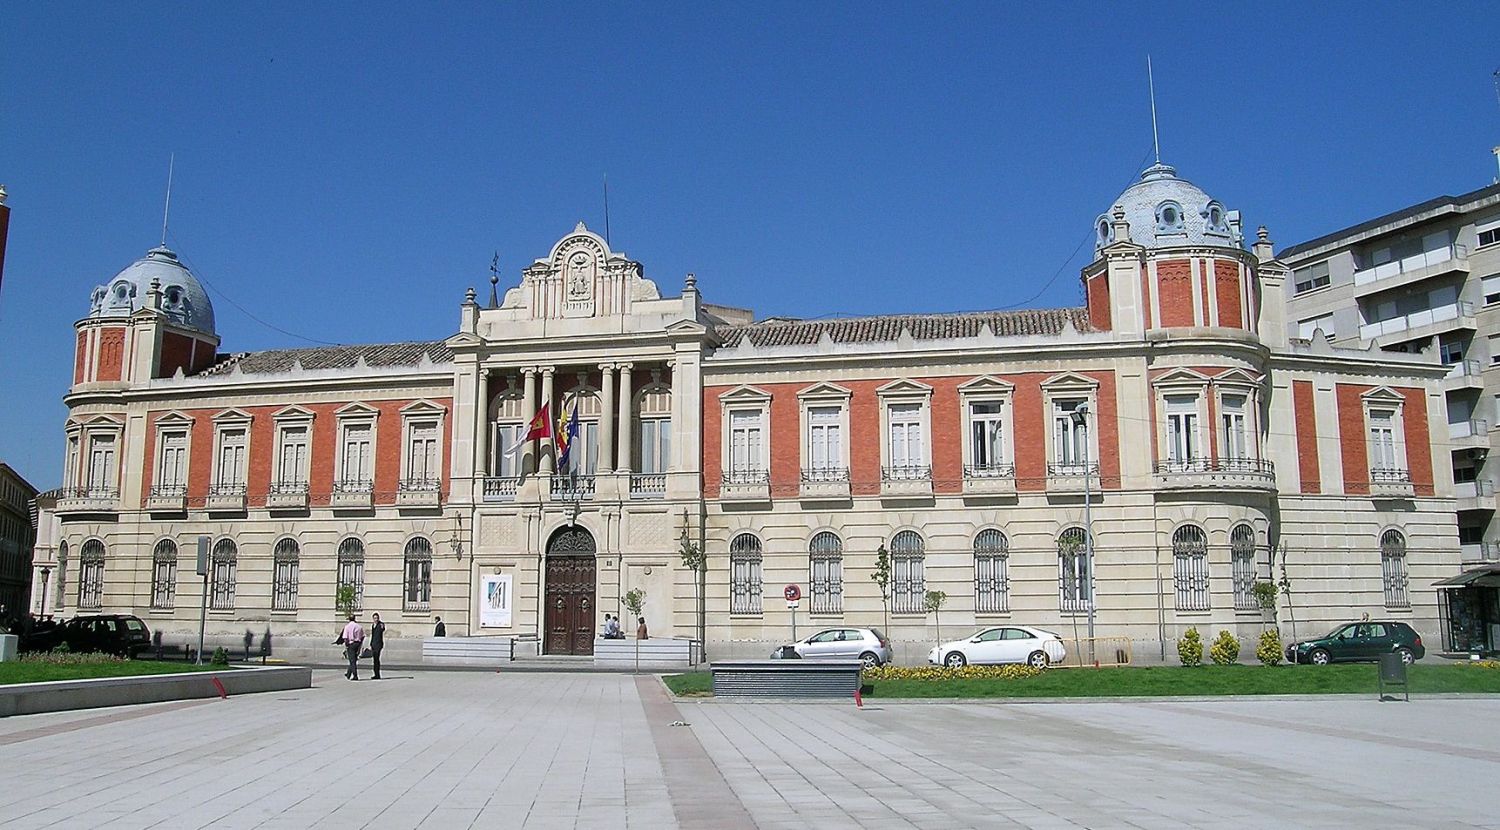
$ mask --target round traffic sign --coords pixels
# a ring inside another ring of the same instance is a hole
[[[785,599],[789,602],[795,602],[800,600],[801,594],[799,586],[795,584],[790,584],[785,587],[784,593]]]

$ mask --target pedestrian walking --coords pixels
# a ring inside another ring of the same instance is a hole
[[[370,636],[370,650],[373,661],[373,680],[381,679],[381,653],[383,646],[384,633],[386,625],[382,622],[379,613],[374,613],[372,619],[373,619]]]
[[[446,629],[445,625],[440,617],[436,617],[435,622],[434,637],[446,637]]]
[[[348,667],[345,674],[347,679],[357,681],[357,662],[362,650],[365,634],[363,628],[355,619],[355,615],[351,613],[348,617],[348,621],[339,638],[343,641],[348,661]]]

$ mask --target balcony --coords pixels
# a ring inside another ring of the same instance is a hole
[[[266,505],[268,509],[278,510],[297,509],[306,509],[308,505],[308,484],[304,481],[281,481],[272,483],[268,491]]]
[[[1409,471],[1405,469],[1389,468],[1372,468],[1370,472],[1370,493],[1373,498],[1408,499],[1414,497],[1414,490]]]
[[[1000,495],[1012,495],[1016,492],[1014,466],[1007,464],[992,464],[990,465],[967,465],[963,468],[964,476],[964,496]]]
[[[1491,511],[1495,510],[1494,485],[1489,479],[1455,483],[1454,490],[1458,511],[1479,510]]]
[[[397,507],[436,507],[440,506],[441,483],[439,479],[433,478],[411,478],[398,481],[397,502]]]
[[[1157,461],[1152,472],[1158,489],[1173,490],[1205,488],[1274,491],[1276,484],[1274,463],[1266,460],[1243,458],[1196,459]]]
[[[1098,476],[1099,469],[1097,465],[1086,465],[1079,463],[1066,463],[1062,464],[1048,464],[1046,489],[1048,493],[1084,493],[1086,487],[1096,491],[1099,485]]]
[[[1489,431],[1487,421],[1483,419],[1472,419],[1467,421],[1451,422],[1447,425],[1450,439],[1450,449],[1489,449]]]
[[[1360,326],[1360,339],[1365,340],[1380,340],[1384,338],[1387,343],[1399,339],[1410,339],[1456,329],[1477,329],[1474,303],[1467,301],[1459,301],[1454,303],[1435,307],[1375,322],[1369,322]],[[1386,336],[1401,334],[1400,338]]]
[[[557,501],[581,501],[594,499],[596,484],[594,475],[553,475],[550,479],[549,491],[551,499]]]
[[[1492,542],[1473,543],[1461,545],[1461,558],[1463,563],[1467,564],[1471,563],[1500,561],[1500,543]]]
[[[666,473],[631,473],[629,480],[629,494],[632,499],[664,499],[666,494],[667,478]]]
[[[1461,360],[1451,366],[1443,382],[1444,392],[1464,389],[1482,389],[1484,384],[1482,364],[1477,360]]]
[[[487,502],[510,502],[516,499],[521,479],[517,476],[502,476],[500,477],[486,477],[483,482],[483,500]]]
[[[1422,281],[1434,277],[1454,272],[1468,273],[1470,269],[1467,246],[1459,244],[1452,244],[1444,247],[1417,253],[1410,256],[1354,272],[1354,292],[1356,297]]]
[[[849,471],[847,467],[816,467],[801,470],[799,493],[801,499],[808,500],[826,499],[841,500],[851,496]]]
[[[213,485],[210,489],[207,497],[206,508],[212,512],[244,512],[246,508],[246,485],[242,483],[223,482]]]
[[[171,485],[156,485],[151,488],[146,501],[146,509],[151,512],[165,512],[180,513],[186,511],[186,499],[187,489],[185,485],[175,484]]]
[[[916,465],[883,466],[882,471],[881,496],[887,498],[924,498],[933,496],[931,466]]]
[[[337,509],[367,509],[373,507],[373,480],[345,480],[335,482],[330,499],[330,507]]]
[[[118,510],[119,496],[119,488],[93,487],[66,487],[61,489],[55,510],[59,513],[87,513],[114,512]]]
[[[769,486],[769,472],[765,470],[740,470],[725,471],[720,490],[720,500],[753,501],[766,501],[770,499]]]

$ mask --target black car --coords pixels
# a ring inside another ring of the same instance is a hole
[[[1309,663],[1322,666],[1332,662],[1375,661],[1383,654],[1398,653],[1408,665],[1426,654],[1420,635],[1407,623],[1398,621],[1377,620],[1342,624],[1323,637],[1291,644],[1286,649],[1287,660],[1292,663]]]
[[[144,622],[133,615],[95,615],[76,617],[52,628],[37,628],[21,642],[23,651],[48,651],[64,643],[72,653],[100,652],[133,658],[151,646],[151,634]]]

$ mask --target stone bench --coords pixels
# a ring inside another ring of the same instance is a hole
[[[594,643],[593,663],[597,667],[628,669],[638,665],[644,668],[688,668],[701,662],[702,649],[698,640],[671,638],[654,638],[638,641],[634,639],[609,639],[597,638]]]
[[[429,637],[423,639],[421,659],[424,664],[459,666],[499,666],[514,662],[518,646],[517,638],[511,637]]]
[[[860,685],[860,673],[864,664],[859,660],[817,660],[795,659],[791,660],[747,660],[719,661],[711,664],[713,691],[716,697],[810,698],[852,698]]]

